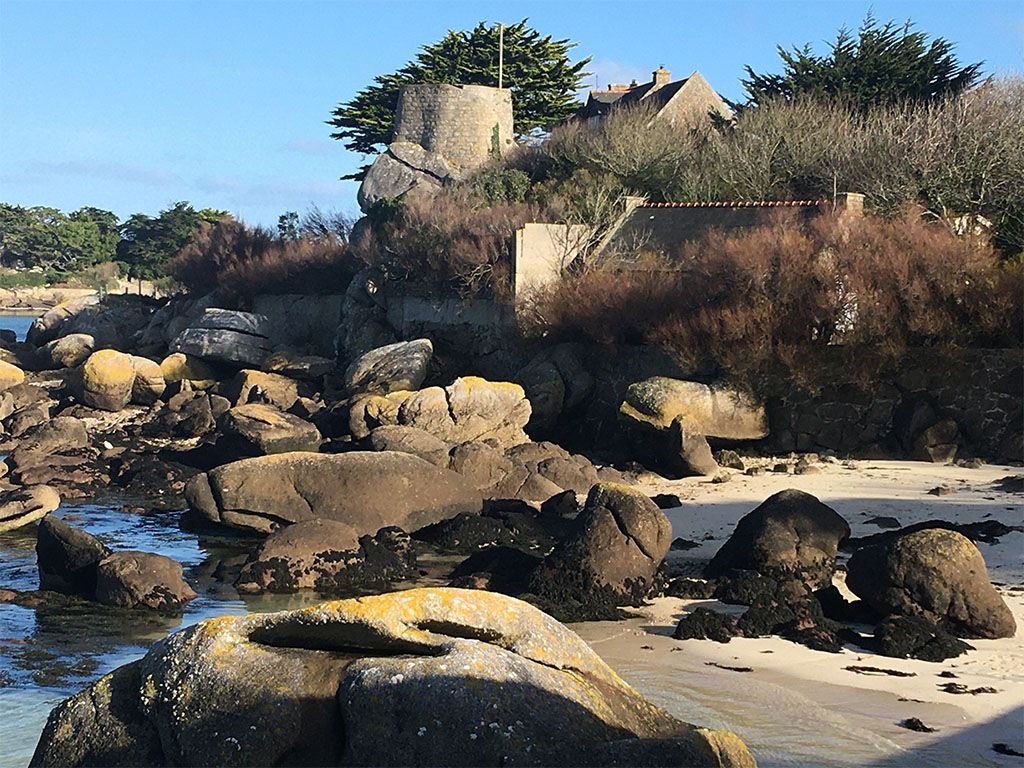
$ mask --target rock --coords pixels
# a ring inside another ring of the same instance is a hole
[[[717,474],[719,467],[713,456],[710,447],[705,436],[693,429],[691,424],[683,419],[674,420],[668,430],[671,462],[674,469],[688,475],[699,475],[708,476]]]
[[[216,308],[205,309],[202,315],[178,335],[169,347],[172,352],[180,352],[200,358],[208,362],[222,363],[241,367],[259,368],[271,351],[270,343],[264,328],[267,319],[261,315]]]
[[[99,304],[99,296],[93,295],[67,300],[48,310],[34,320],[26,335],[26,341],[36,347],[40,347],[57,337],[65,323],[86,308]]]
[[[313,355],[304,355],[284,350],[277,350],[267,357],[263,365],[263,371],[293,378],[313,381],[319,379],[335,370],[336,362],[330,359]]]
[[[557,367],[552,362],[545,360],[535,360],[517,374],[516,381],[523,386],[525,394],[531,405],[531,419],[529,423],[531,434],[536,434],[550,430],[554,427],[563,411],[566,395],[565,383]]]
[[[914,459],[936,463],[948,463],[955,460],[960,440],[958,424],[952,419],[944,419],[921,431],[914,441],[912,455]]]
[[[954,531],[933,528],[921,530],[898,537],[886,544],[863,547],[852,555],[847,568],[847,585],[857,595],[882,614],[919,615],[960,637],[1000,638],[1012,636],[1016,629],[1012,613],[988,579],[984,560],[979,550],[968,538]]]
[[[36,549],[41,588],[93,598],[96,586],[96,570],[99,562],[110,554],[110,550],[95,537],[85,532],[70,526],[52,515],[47,515],[41,519],[38,530]]]
[[[346,389],[350,395],[363,394],[386,394],[397,391],[411,391],[420,389],[425,378],[433,353],[432,343],[427,339],[400,342],[371,350],[352,361],[346,370],[344,378]]]
[[[411,531],[461,512],[479,512],[483,498],[464,478],[453,472],[435,466],[411,454],[392,452],[353,452],[335,455],[295,452],[242,460],[224,465],[190,479],[185,492],[192,513],[205,520],[243,529],[269,532],[282,525],[319,518],[349,523],[359,534],[371,534],[384,527],[395,526]]]
[[[132,387],[131,402],[140,405],[154,405],[164,394],[166,384],[160,364],[142,356],[132,356],[132,363],[135,371],[135,375]]]
[[[744,471],[746,467],[742,459],[736,451],[729,449],[724,449],[717,452],[714,457],[718,465],[731,469],[740,471]]]
[[[673,638],[681,640],[692,639],[709,639],[722,643],[728,643],[731,639],[739,634],[737,620],[733,617],[725,614],[717,613],[705,607],[697,607],[681,619],[673,633]]]
[[[375,451],[395,451],[413,454],[440,467],[449,467],[449,445],[433,435],[423,430],[408,426],[390,425],[378,427],[371,431],[368,440],[371,449]]]
[[[29,430],[46,422],[50,418],[51,402],[36,402],[19,408],[5,420],[5,425],[11,437],[20,437]]]
[[[141,661],[119,669],[57,707],[51,714],[32,760],[31,766],[139,764],[140,754],[159,765],[502,765],[616,764],[615,755],[628,755],[628,765],[723,766],[753,768],[754,760],[735,734],[692,727],[646,701],[615,674],[586,643],[550,617],[513,598],[477,591],[435,587],[319,604],[302,610],[225,617],[196,624],[155,644]],[[152,756],[154,731],[159,734],[159,756]]]
[[[560,596],[576,591],[576,598],[582,602],[589,592],[607,590],[629,603],[644,597],[652,585],[654,575],[668,551],[671,543],[671,524],[658,507],[642,492],[624,485],[601,483],[592,488],[572,530],[546,559],[533,577],[532,589],[542,596]]]
[[[187,439],[204,436],[214,429],[216,425],[212,407],[212,396],[203,395],[190,398],[175,410],[170,408],[160,417],[160,427],[175,437]]]
[[[83,402],[92,407],[109,411],[119,411],[131,401],[135,376],[135,368],[132,356],[112,349],[105,349],[92,353],[82,369],[82,394]]]
[[[89,436],[84,422],[80,419],[70,416],[59,415],[25,432],[14,453],[34,452],[46,456],[89,446]]]
[[[268,402],[286,411],[293,407],[300,395],[298,383],[293,379],[281,375],[245,369],[238,372],[233,379],[224,386],[221,393],[237,406],[253,402]],[[262,397],[258,400],[253,399],[257,390]]]
[[[788,489],[773,495],[739,521],[732,535],[705,568],[705,576],[715,579],[731,570],[748,570],[775,576],[789,577],[796,573],[813,590],[830,585],[839,544],[851,535],[849,525],[840,515],[811,495],[794,489]]]
[[[529,473],[521,464],[493,447],[481,442],[468,442],[457,446],[451,450],[449,468],[465,477],[478,489],[490,497],[501,497],[516,498]],[[500,489],[503,482],[512,479]]]
[[[569,459],[554,457],[538,463],[536,470],[538,474],[551,482],[560,489],[568,489],[580,493],[587,493],[591,487],[598,483],[598,477],[596,469],[585,459]]]
[[[23,383],[25,380],[25,373],[21,368],[6,361],[0,360],[0,392]]]
[[[284,453],[294,451],[318,452],[322,439],[320,433],[312,424],[270,405],[250,404],[233,407],[221,419],[221,428],[225,437],[230,437],[241,443],[242,455],[254,456]]]
[[[61,500],[56,490],[44,485],[39,485],[0,493],[0,533],[16,529],[25,526],[42,518],[59,507]]]
[[[707,437],[735,440],[754,440],[768,436],[768,423],[764,408],[739,391],[720,385],[709,386],[701,383],[661,377],[655,377],[630,385],[618,413],[627,426],[661,430],[669,428],[680,417],[691,424],[694,431]]]
[[[164,358],[160,364],[161,372],[167,385],[187,381],[192,389],[203,390],[213,387],[217,382],[216,374],[210,366],[199,358],[191,357],[180,352],[175,352]]]
[[[385,587],[391,582],[410,577],[415,562],[415,553],[410,544],[408,535],[396,528],[382,529],[375,537],[359,536],[354,528],[342,522],[318,519],[296,523],[272,533],[244,565],[235,584],[241,592],[293,592],[303,589],[314,589],[321,594],[335,594],[347,587],[349,591]]]
[[[431,387],[414,392],[393,392],[387,395],[368,395],[355,398],[350,405],[350,432],[355,439],[364,439],[375,427],[390,425],[412,426],[423,430],[448,443],[454,444],[477,441],[485,441],[506,448],[527,442],[528,438],[523,430],[530,417],[530,406],[520,385],[504,382],[490,382],[477,377],[464,377],[457,380],[447,388]]]
[[[898,658],[913,658],[936,662],[962,655],[974,647],[953,636],[932,622],[920,616],[892,616],[885,619],[877,625],[875,632],[875,651],[880,654]]]
[[[182,578],[182,565],[168,557],[152,553],[132,551],[118,551],[107,556],[98,563],[95,599],[106,605],[128,608],[144,608],[172,612],[180,610],[184,604],[198,596]]]
[[[39,351],[39,360],[44,369],[74,368],[85,362],[95,349],[96,345],[95,340],[91,335],[78,333],[70,334],[46,343]]]

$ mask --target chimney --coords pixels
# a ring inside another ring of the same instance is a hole
[[[659,66],[659,68],[652,73],[653,77],[652,81],[655,86],[662,86],[668,84],[670,81],[671,74],[669,70],[665,69],[663,66]]]

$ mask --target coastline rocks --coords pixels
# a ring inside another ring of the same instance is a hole
[[[696,382],[658,376],[630,385],[619,411],[620,417],[627,426],[663,430],[668,429],[676,419],[682,418],[691,424],[694,431],[707,437],[735,440],[756,440],[768,436],[768,423],[764,407],[739,391],[720,385],[710,386]]]
[[[462,512],[480,512],[483,497],[463,477],[410,454],[394,452],[354,452],[332,455],[302,452],[294,452],[240,460],[191,478],[184,491],[192,513],[197,519],[267,533],[283,525],[319,518],[348,523],[360,534],[372,534],[382,527],[395,526],[411,531]]]
[[[99,563],[110,554],[110,550],[95,537],[71,526],[50,514],[41,520],[38,529],[36,549],[41,588],[92,598],[95,593],[96,585],[96,570]]]
[[[153,405],[162,397],[166,388],[166,383],[160,365],[154,361],[140,356],[132,356],[131,359],[135,374],[132,385],[131,402],[141,405]]]
[[[313,381],[319,379],[335,370],[337,361],[313,355],[302,355],[286,350],[277,350],[265,359],[263,366],[265,372],[278,374],[298,379]]]
[[[111,349],[106,349],[92,353],[82,369],[82,400],[88,405],[102,410],[119,411],[131,401],[135,374],[134,360],[130,355]]]
[[[200,359],[192,357],[180,352],[175,352],[165,357],[159,365],[166,384],[176,384],[182,382],[187,382],[191,389],[204,390],[213,387],[217,382],[217,377],[212,368]]]
[[[350,432],[355,439],[363,439],[377,426],[394,425],[417,427],[451,444],[483,440],[505,448],[529,441],[524,429],[530,417],[530,405],[521,386],[507,382],[492,382],[476,377],[458,378],[446,388],[431,387],[413,392],[393,392],[387,395],[368,395],[355,398],[350,407]]]
[[[245,312],[214,308],[204,309],[202,315],[176,337],[169,347],[172,352],[180,352],[211,362],[223,363],[243,367],[259,368],[272,349],[264,327],[267,319],[263,316]]]
[[[601,483],[592,488],[573,528],[535,572],[531,580],[531,589],[543,598],[562,600],[570,599],[585,603],[597,595],[633,604],[647,595],[652,585],[655,575],[671,544],[671,524],[659,508],[642,492],[621,484]]]
[[[774,494],[740,520],[730,537],[705,568],[705,576],[715,578],[734,570],[753,571],[778,578],[789,578],[795,575],[812,590],[827,587],[831,582],[838,546],[851,535],[849,525],[840,515],[811,495],[792,488]]]
[[[300,397],[299,385],[295,380],[279,374],[243,369],[236,374],[234,378],[221,388],[221,394],[226,397],[235,405],[242,405],[252,402],[268,402],[284,410],[290,409]]]
[[[989,580],[983,557],[975,545],[963,535],[954,531],[934,528],[921,530],[896,538],[887,544],[863,547],[852,555],[847,568],[847,586],[870,606],[883,614],[921,616],[960,637],[1000,638],[1013,636],[1016,627],[1012,613]]]
[[[42,518],[59,507],[61,500],[56,490],[44,485],[39,485],[0,493],[0,533],[20,528]]]
[[[97,295],[91,295],[64,301],[45,312],[34,320],[26,335],[26,341],[36,347],[40,347],[58,336],[64,324],[88,307],[98,304],[100,300]]]
[[[127,608],[146,608],[167,612],[179,611],[184,604],[198,596],[182,578],[182,565],[168,557],[152,553],[133,551],[118,551],[109,555],[98,563],[96,570],[95,600],[103,604]]]
[[[381,529],[375,536],[359,536],[355,529],[344,523],[331,520],[316,519],[292,524],[271,534],[243,566],[234,584],[240,592],[253,593],[265,591],[286,593],[304,589],[313,589],[324,595],[361,591],[371,587],[386,587],[389,583],[415,575],[415,553],[409,535],[395,527]]]
[[[253,456],[277,454],[295,451],[318,452],[322,438],[315,426],[293,415],[286,413],[271,405],[249,404],[233,407],[221,417],[220,425],[225,439],[229,442],[238,443],[242,455]]]
[[[417,589],[396,593],[325,603],[302,610],[214,619],[183,630],[154,645],[142,660],[121,668],[57,706],[51,714],[32,759],[31,766],[138,765],[141,758],[156,765],[462,765],[614,763],[599,756],[628,753],[630,765],[676,764],[752,768],[755,761],[735,734],[692,727],[651,704],[626,684],[576,634],[529,605],[501,595],[457,589]]]
[[[375,451],[394,451],[412,454],[440,467],[448,467],[450,446],[442,440],[423,430],[412,427],[392,425],[378,427],[371,432],[368,438],[370,448]]]
[[[38,357],[40,363],[44,369],[49,370],[65,368],[73,368],[84,363],[95,350],[96,344],[95,340],[91,335],[82,333],[73,333],[49,342],[40,348]]]
[[[350,395],[363,394],[376,394],[385,395],[392,392],[418,390],[424,381],[433,353],[433,346],[429,339],[418,339],[392,344],[369,351],[355,359],[346,370],[344,378],[346,388]]]
[[[927,661],[938,662],[961,655],[969,650],[974,650],[972,646],[953,636],[932,622],[920,616],[890,616],[877,625],[874,635],[876,645],[875,651],[883,655],[898,658],[914,658]]]
[[[0,360],[0,392],[4,391],[23,383],[25,380],[25,373],[21,368],[6,361]]]

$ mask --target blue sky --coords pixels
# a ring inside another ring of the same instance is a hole
[[[659,64],[681,77],[697,68],[726,98],[739,98],[744,64],[763,72],[779,70],[775,46],[812,44],[821,51],[842,24],[856,28],[869,8],[881,19],[913,20],[920,30],[955,41],[961,62],[985,61],[986,73],[1020,73],[1024,43],[1024,4],[1019,0],[980,2],[828,2],[711,0],[492,2],[409,0],[405,2],[286,2],[229,0],[112,2],[0,0],[0,200],[25,205],[51,205],[68,211],[89,204],[115,211],[122,218],[136,211],[154,213],[179,199],[232,211],[250,223],[274,224],[282,211],[307,209],[309,205],[355,213],[355,184],[337,180],[362,162],[330,136],[325,122],[336,104],[351,97],[377,74],[395,70],[413,56],[420,45],[440,38],[448,28],[469,28],[480,20],[511,22],[526,18],[540,31],[578,41],[577,55],[594,57],[591,69],[600,83],[646,80]]]

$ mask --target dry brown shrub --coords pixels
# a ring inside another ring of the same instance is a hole
[[[315,293],[344,291],[357,266],[344,239],[336,233],[326,233],[317,238],[305,237],[296,240],[282,239],[263,228],[249,227],[238,221],[224,220],[211,227],[206,227],[196,236],[195,241],[168,263],[168,273],[194,293],[218,292],[226,297],[289,292]]]
[[[920,217],[848,219],[826,213],[807,222],[783,213],[764,226],[736,234],[716,232],[683,247],[677,257],[626,269],[607,265],[588,269],[535,296],[522,324],[526,335],[595,342],[603,345],[650,344],[664,347],[689,366],[709,367],[766,395],[795,384],[815,388],[827,383],[841,365],[843,374],[868,385],[912,347],[931,347],[952,352],[965,347],[1018,345],[1021,341],[1024,295],[1021,265],[1000,262],[992,247],[982,242],[952,236],[944,227],[923,222]]]
[[[497,203],[486,207],[479,206],[469,190],[453,189],[431,197],[414,195],[405,199],[392,215],[376,222],[361,235],[354,244],[356,254],[366,263],[380,270],[390,279],[404,282],[436,295],[456,294],[464,298],[476,296],[504,296],[508,294],[515,230],[527,222],[543,220],[543,212],[537,205],[520,202]]]

